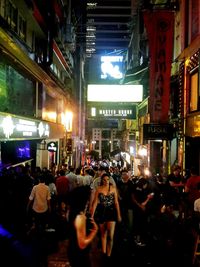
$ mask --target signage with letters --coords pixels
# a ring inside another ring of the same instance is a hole
[[[33,120],[16,116],[10,115],[4,115],[0,114],[0,140],[5,140],[22,139],[29,138],[27,139],[45,138],[49,137],[50,133],[50,128],[48,123],[41,121]]]
[[[165,140],[171,140],[173,137],[174,130],[173,129],[173,125],[171,124],[143,124],[143,135],[144,139],[149,140],[154,140],[158,139]]]
[[[89,112],[88,115],[89,118],[96,118],[94,119],[103,118],[109,118],[114,119],[118,118],[131,119],[136,119],[136,105],[129,105],[125,104],[116,106],[117,105],[106,104],[108,105],[100,105],[102,106],[94,105],[90,105],[90,107],[88,109]]]
[[[144,22],[147,32],[149,39],[149,48],[151,56],[150,65],[150,121],[154,123],[167,123],[168,119],[170,88],[170,80],[171,66],[173,51],[174,25],[174,12],[170,10],[163,10],[159,9],[153,11],[149,10],[145,10],[143,14],[144,18]]]

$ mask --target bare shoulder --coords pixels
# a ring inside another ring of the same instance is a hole
[[[101,185],[100,184],[97,188],[97,192],[102,192],[103,190],[103,186]]]
[[[82,214],[78,214],[76,217],[74,222],[76,227],[79,227],[85,223],[86,219],[86,218],[85,214],[81,213]]]

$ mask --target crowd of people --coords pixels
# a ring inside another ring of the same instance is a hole
[[[150,242],[160,248],[160,256],[167,249],[172,248],[171,253],[178,242],[180,224],[188,218],[191,223],[191,228],[199,232],[200,210],[200,177],[195,168],[191,168],[189,177],[183,177],[180,166],[174,165],[172,171],[166,178],[159,175],[146,175],[144,166],[138,166],[139,173],[137,177],[133,176],[128,168],[112,167],[104,163],[93,166],[85,166],[75,169],[71,166],[63,166],[54,172],[45,168],[41,170],[38,166],[33,172],[29,166],[20,166],[4,170],[1,176],[0,198],[1,225],[16,235],[37,235],[41,237],[47,231],[55,231],[60,239],[69,239],[69,258],[71,267],[85,266],[83,267],[91,267],[90,254],[90,246],[95,238],[99,238],[100,247],[104,261],[104,266],[110,265],[116,232],[123,242],[128,243],[130,247],[134,244],[140,247],[146,247]],[[188,263],[192,256],[192,250],[188,252]]]

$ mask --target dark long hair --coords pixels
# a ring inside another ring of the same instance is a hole
[[[75,218],[79,213],[84,211],[86,207],[87,202],[90,200],[90,196],[91,192],[90,186],[82,186],[75,188],[71,193],[69,201],[70,209],[70,220],[74,220]]]

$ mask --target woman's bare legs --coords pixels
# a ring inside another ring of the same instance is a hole
[[[102,251],[105,255],[106,254],[107,240],[107,231],[106,222],[104,223],[99,225],[100,234],[101,240]]]
[[[106,248],[107,252],[107,256],[109,256],[110,258],[112,251],[114,238],[114,234],[116,222],[107,222],[107,250]]]
[[[104,223],[99,225],[101,238],[102,250],[102,252],[108,256],[111,256],[111,252],[112,252],[114,236],[115,226],[116,223],[114,222],[106,222]]]

